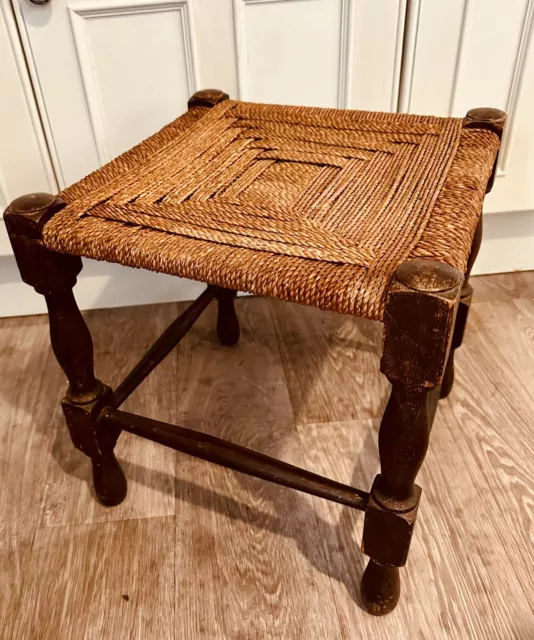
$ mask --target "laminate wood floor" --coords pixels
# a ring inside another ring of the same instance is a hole
[[[0,319],[0,638],[20,640],[201,640],[446,639],[534,640],[534,272],[474,278],[475,297],[465,342],[457,357],[457,382],[450,398],[440,403],[426,461],[419,478],[424,496],[408,565],[402,572],[403,594],[397,610],[383,618],[372,618],[361,609],[359,583],[365,560],[359,550],[363,513],[222,469],[123,433],[116,450],[129,480],[128,498],[117,508],[107,509],[96,503],[91,486],[88,460],[71,446],[59,407],[65,380],[50,351],[46,316]],[[215,308],[209,308],[181,344],[127,401],[126,410],[205,431],[368,490],[378,468],[377,433],[389,386],[379,372],[380,324],[266,299],[240,298],[236,304],[242,327],[241,343],[232,349],[220,346],[214,337]],[[94,338],[97,375],[114,386],[185,305],[167,304],[87,312],[86,317]]]

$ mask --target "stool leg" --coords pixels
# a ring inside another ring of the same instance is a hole
[[[216,292],[216,298],[218,302],[217,329],[217,335],[221,344],[228,346],[232,346],[238,343],[240,335],[240,328],[234,305],[234,301],[237,294],[236,291],[217,287]]]
[[[384,322],[384,346],[380,368],[392,384],[391,394],[382,419],[379,434],[379,449],[381,472],[374,480],[365,517],[362,550],[371,558],[362,578],[362,600],[368,612],[375,615],[385,615],[395,608],[400,596],[399,568],[406,563],[411,539],[420,501],[421,489],[414,483],[426,453],[438,394],[450,345],[463,277],[459,271],[439,262],[427,260],[416,260],[400,265],[390,287]]]
[[[447,363],[441,387],[440,398],[446,398],[450,393],[453,387],[455,371],[454,359],[455,351],[462,344],[468,317],[469,310],[472,298],[473,289],[469,282],[469,277],[480,248],[482,239],[483,231],[482,217],[481,217],[476,229],[467,266],[465,279],[461,294],[453,335],[450,354]]]
[[[101,410],[111,400],[111,389],[95,378],[93,367],[93,347],[90,332],[77,305],[72,291],[82,267],[81,258],[49,251],[42,243],[42,229],[46,223],[64,204],[59,198],[45,194],[32,194],[15,200],[6,211],[4,217],[22,279],[44,297],[48,308],[51,343],[54,353],[69,382],[69,386],[62,403],[63,410],[73,443],[79,449],[91,458],[95,491],[100,501],[107,506],[117,505],[124,499],[127,489],[126,478],[113,452],[120,430],[99,429],[98,416]]]

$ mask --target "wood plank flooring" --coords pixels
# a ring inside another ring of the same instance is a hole
[[[364,514],[210,465],[125,433],[116,449],[129,481],[128,497],[120,507],[106,510],[93,498],[88,460],[71,446],[59,407],[65,381],[50,351],[46,316],[0,320],[0,638],[20,640],[198,640],[264,640],[446,639],[534,640],[534,272],[473,278],[475,296],[465,343],[457,355],[457,381],[450,398],[440,403],[425,465],[419,477],[424,496],[408,565],[402,572],[402,599],[395,612],[383,618],[372,618],[361,609],[359,583],[365,560],[359,549]],[[389,386],[379,372],[381,326],[375,323],[265,299],[241,298],[236,305],[243,332],[237,348],[220,347],[214,336],[215,309],[210,306],[181,344],[128,400],[125,409],[214,434],[367,490],[378,468],[376,437]],[[86,317],[94,338],[97,375],[114,386],[184,305],[168,304],[88,312]]]

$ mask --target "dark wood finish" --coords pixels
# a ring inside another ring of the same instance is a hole
[[[92,401],[81,403],[73,403],[66,396],[62,402],[62,406],[65,417],[74,446],[91,458],[92,464],[93,483],[96,495],[101,503],[106,506],[116,506],[124,500],[127,492],[127,481],[120,465],[115,457],[113,450],[120,434],[120,429],[114,428],[103,429],[98,423],[97,418],[103,406],[109,403],[113,399],[112,389],[102,384],[100,394]]]
[[[463,126],[466,128],[475,128],[484,129],[494,132],[501,140],[503,135],[507,117],[507,114],[501,110],[493,108],[482,107],[469,110],[465,118]],[[489,193],[493,187],[497,170],[498,156],[495,161],[491,175],[485,193]]]
[[[114,510],[97,504],[80,481],[86,463],[57,430],[58,366],[51,355],[42,316],[0,319],[4,409],[0,426],[4,527],[0,526],[2,585],[0,589],[0,628],[5,638],[64,638],[74,628],[79,636],[110,638],[175,638],[198,638],[200,627],[207,638],[239,638],[245,628],[249,640],[276,638],[334,639],[371,638],[449,640],[453,638],[529,639],[532,635],[534,545],[529,538],[534,496],[534,445],[531,428],[534,400],[527,381],[532,376],[534,316],[534,272],[471,278],[476,294],[471,308],[461,384],[458,378],[453,402],[441,404],[427,457],[416,482],[424,489],[409,562],[401,599],[392,615],[375,619],[357,606],[364,559],[352,537],[364,522],[361,512],[228,471],[129,434],[121,434],[120,457],[130,461],[128,499]],[[209,432],[272,455],[336,480],[369,490],[376,460],[372,420],[324,421],[320,424],[293,424],[269,313],[278,316],[282,332],[286,317],[284,303],[249,297],[237,301],[243,340],[239,349],[218,348],[205,338],[215,326],[216,308],[208,308],[176,352],[170,355],[130,399],[128,411],[187,426],[205,425]],[[87,320],[95,343],[95,368],[108,383],[114,367],[126,373],[137,359],[124,352],[142,353],[148,333],[156,338],[179,314],[172,303],[89,312]],[[326,373],[312,380],[324,393],[350,383],[354,370],[346,366],[345,378],[329,376],[330,362],[325,361]],[[356,327],[347,340],[347,349],[359,347],[352,338],[360,325],[381,326],[345,316],[346,323]],[[321,334],[310,335],[310,348],[326,354]],[[224,381],[242,359],[244,369],[231,384]],[[108,356],[110,341],[117,330],[130,336],[113,343],[114,356]],[[277,388],[264,395],[260,384],[275,380]],[[362,382],[379,400],[383,389]],[[165,397],[180,403],[180,419]],[[227,403],[231,388],[236,402]],[[497,387],[506,392],[487,395]],[[340,353],[331,345],[330,357]]]
[[[69,382],[67,393],[67,399],[75,404],[84,404],[93,401],[102,394],[102,385],[95,377],[93,367],[93,345],[91,336],[84,319],[78,307],[71,289],[65,291],[53,292],[45,294],[48,311],[51,343],[55,355]]]
[[[447,360],[463,277],[459,271],[445,264],[428,260],[415,260],[400,265],[390,286],[384,321],[384,347],[380,368],[392,384],[391,395],[382,419],[379,435],[379,446],[381,473],[375,478],[365,517],[362,550],[372,558],[362,580],[362,598],[369,612],[378,615],[388,613],[396,606],[400,592],[399,577],[394,575],[406,561],[417,513],[421,492],[415,481],[427,450],[435,406],[436,393],[441,383]]]
[[[215,89],[206,89],[195,92],[188,102],[188,109],[199,107],[212,107],[219,103],[229,99],[229,95],[222,91]]]
[[[369,496],[367,493],[249,449],[207,434],[128,413],[109,406],[102,408],[98,422],[107,430],[124,430],[195,457],[262,479],[336,502],[360,510],[365,510]]]
[[[465,117],[464,124],[465,128],[484,128],[492,131],[497,134],[500,138],[502,137],[507,117],[505,112],[496,108],[486,107],[480,107],[469,110]]]
[[[93,368],[93,345],[89,330],[73,296],[72,290],[82,266],[81,258],[56,253],[47,249],[40,240],[43,227],[52,216],[66,204],[58,198],[47,194],[32,194],[15,200],[7,209],[4,216],[9,235],[22,278],[45,297],[49,313],[50,335],[53,351],[69,382],[67,393],[62,402],[63,409],[73,444],[92,459],[94,489],[101,502],[108,506],[119,504],[126,496],[126,479],[113,453],[113,449],[120,432],[111,430],[104,433],[99,429],[95,419],[97,413],[110,398],[111,390],[95,378]]]
[[[381,370],[392,384],[397,384],[413,391],[430,391],[441,383],[447,357],[449,344],[455,317],[455,311],[463,278],[463,274],[449,265],[436,261],[419,259],[401,264],[391,284],[384,319],[384,342],[381,363]]]
[[[444,374],[440,392],[440,398],[446,398],[450,393],[454,383],[455,369],[454,360],[455,350],[461,346],[466,328],[469,310],[472,301],[473,289],[469,282],[470,274],[479,251],[481,244],[483,232],[483,220],[481,216],[474,235],[471,251],[466,269],[466,273],[459,303],[451,345],[451,349]]]
[[[401,587],[399,572],[398,567],[380,565],[372,559],[370,559],[364,572],[362,578],[362,601],[367,611],[376,616],[386,615],[394,609],[399,600]]]
[[[116,389],[113,396],[113,406],[119,407],[141,383],[173,349],[187,333],[201,314],[216,295],[215,287],[208,287],[199,297],[196,301],[191,304],[162,334]]]
[[[215,293],[218,303],[217,328],[217,335],[220,342],[226,346],[235,346],[239,340],[240,334],[239,322],[235,310],[234,303],[237,292],[219,287],[215,287]]]

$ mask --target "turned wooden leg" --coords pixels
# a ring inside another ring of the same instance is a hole
[[[232,346],[238,343],[240,335],[240,329],[238,319],[235,311],[234,302],[237,292],[232,290],[217,288],[216,294],[216,298],[218,302],[217,329],[217,335],[221,344],[228,346]]]
[[[374,480],[365,517],[362,550],[371,558],[362,578],[362,599],[367,611],[375,615],[382,615],[394,610],[400,595],[399,568],[405,565],[420,500],[421,490],[414,482],[427,450],[437,397],[448,355],[463,278],[462,273],[446,264],[429,260],[415,260],[400,265],[390,286],[384,321],[384,342],[381,369],[392,384],[391,394],[382,419],[379,435],[379,448],[381,472]]]
[[[6,210],[4,217],[22,279],[45,297],[49,315],[50,334],[53,351],[69,382],[69,386],[62,406],[73,444],[91,458],[95,492],[101,502],[108,506],[118,505],[124,499],[127,489],[126,479],[113,452],[120,430],[100,429],[97,418],[101,410],[111,399],[111,389],[95,378],[93,368],[93,347],[90,332],[77,305],[72,291],[82,267],[81,258],[49,251],[42,243],[42,230],[47,221],[65,205],[59,198],[46,194],[38,193],[18,198]]]

